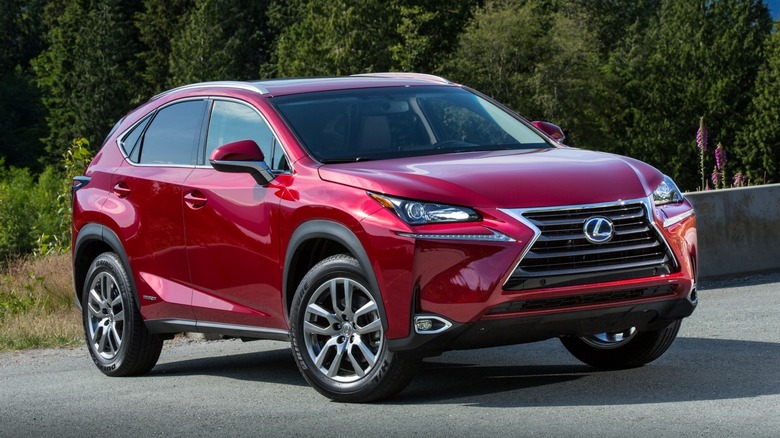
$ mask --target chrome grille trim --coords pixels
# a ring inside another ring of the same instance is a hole
[[[652,213],[653,203],[649,198],[608,203],[542,208],[500,210],[534,230],[534,235],[504,285],[505,290],[535,289],[560,285],[576,285],[609,280],[610,272],[615,274],[615,281],[669,273],[677,269],[678,265],[670,248],[653,219]],[[608,217],[615,225],[615,234],[611,242],[599,244],[587,242],[583,230],[585,220],[595,216]]]

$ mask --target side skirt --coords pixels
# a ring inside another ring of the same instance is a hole
[[[289,332],[285,330],[219,323],[215,322],[180,319],[160,319],[158,320],[149,320],[145,321],[145,325],[150,332],[156,334],[165,334],[185,332],[194,332],[216,334],[233,337],[257,339],[290,341]]]

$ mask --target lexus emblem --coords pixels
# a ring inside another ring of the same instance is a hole
[[[591,217],[585,223],[583,229],[586,239],[590,242],[596,244],[602,244],[610,241],[614,235],[614,226],[610,219],[603,217]]]

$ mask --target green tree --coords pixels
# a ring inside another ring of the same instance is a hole
[[[610,53],[620,46],[620,45],[631,32],[631,28],[643,28],[647,26],[649,20],[656,15],[663,0],[560,0],[560,9],[568,14],[577,16],[580,25],[587,27],[595,36],[603,59],[608,59]]]
[[[35,220],[35,212],[31,207],[32,194],[30,188],[34,186],[34,178],[27,169],[10,168],[6,170],[0,168],[0,264],[13,257],[31,252],[34,247],[35,241],[32,230]]]
[[[572,145],[615,152],[617,146],[608,134],[610,128],[609,115],[618,110],[621,102],[616,92],[619,83],[618,79],[603,69],[597,35],[589,29],[580,14],[563,9],[552,14],[552,22],[544,43],[546,53],[536,61],[533,74],[529,80],[533,94],[533,100],[539,111],[537,117],[553,121],[566,128],[568,136],[566,141]]]
[[[392,62],[391,70],[425,72],[435,72],[446,59],[457,47],[458,38],[463,28],[468,22],[475,8],[480,5],[482,1],[468,0],[453,1],[449,0],[396,0],[396,9],[398,17],[396,31],[398,40],[390,47]]]
[[[172,49],[171,44],[176,35],[181,32],[183,24],[183,18],[189,14],[195,4],[195,0],[143,0],[143,10],[134,16],[135,24],[139,30],[139,39],[145,48],[138,55],[143,65],[142,78],[145,86],[142,94],[150,97],[164,91],[169,82],[170,72],[170,60]]]
[[[45,135],[47,125],[43,122],[45,111],[40,102],[40,95],[31,75],[24,72],[21,67],[13,71],[0,75],[0,157],[5,157],[7,166],[28,167],[38,172],[43,164],[39,159],[45,152],[43,144],[40,139]]]
[[[242,80],[255,79],[262,66],[270,61],[272,46],[270,39],[271,31],[268,25],[267,13],[269,2],[248,0],[196,0],[194,6],[184,19],[181,31],[176,35],[171,43],[170,70],[169,85],[174,86],[200,81],[217,80]]]
[[[303,6],[303,12],[299,14],[300,19],[287,28],[278,38],[276,49],[277,74],[282,77],[336,75],[344,75],[364,72],[387,71],[394,64],[390,47],[400,42],[397,34],[398,20],[394,3],[390,1],[350,0],[310,0]]]
[[[43,119],[43,108],[40,102],[40,96],[33,80],[30,67],[30,60],[39,54],[43,46],[42,34],[43,28],[41,17],[43,6],[43,0],[0,0],[0,35],[4,36],[0,41],[0,157],[6,157],[5,163],[10,166],[27,167],[39,170],[42,164],[38,160],[43,150],[43,144],[40,139],[45,135],[46,128]]]
[[[49,235],[58,232],[65,221],[62,214],[57,210],[58,196],[62,192],[63,178],[55,166],[47,166],[43,172],[35,178],[28,169],[12,168],[0,171],[0,265],[10,259],[18,256],[32,253],[36,247],[38,238],[43,234]]]
[[[695,134],[701,115],[708,121],[711,144],[731,145],[747,113],[752,96],[752,86],[762,61],[761,53],[764,41],[770,32],[771,22],[766,6],[760,1],[728,0],[712,1],[700,0],[664,1],[658,14],[645,29],[633,29],[637,32],[626,40],[630,42],[612,55],[610,68],[625,82],[620,91],[630,108],[617,116],[613,126],[626,126],[624,135],[618,138],[625,148],[625,153],[649,162],[674,177],[684,190],[697,188],[699,162],[694,144]],[[740,157],[732,157],[729,167],[740,168]]]
[[[11,72],[18,66],[27,67],[30,60],[38,54],[43,49],[43,42],[42,35],[44,28],[41,18],[45,0],[0,0],[0,11],[4,11],[0,16],[0,31],[4,37],[0,41],[0,72]]]
[[[776,30],[767,40],[765,62],[758,74],[755,84],[754,96],[747,121],[739,135],[736,151],[741,159],[747,175],[751,183],[775,183],[780,182],[780,33]]]
[[[273,78],[279,76],[278,69],[279,58],[278,53],[278,44],[280,40],[279,36],[288,31],[292,23],[296,23],[303,19],[306,12],[306,5],[308,0],[271,0],[267,11],[269,35],[271,35],[270,44],[270,61],[260,67],[260,78]]]
[[[49,46],[33,63],[39,85],[44,91],[44,103],[48,112],[46,119],[50,132],[46,140],[48,152],[56,157],[61,156],[74,138],[88,137],[97,147],[115,123],[133,104],[145,99],[140,93],[139,66],[137,54],[139,50],[138,31],[132,21],[140,6],[137,1],[121,0],[61,0],[62,4],[54,2],[47,5],[46,14],[51,26],[46,37]]]
[[[435,72],[451,51],[457,47],[457,38],[479,1],[475,0],[294,0],[289,2],[276,2],[271,8],[270,16],[273,22],[293,23],[294,25],[279,29],[274,56],[274,68],[268,73],[280,76],[342,75],[378,71],[400,71]]]
[[[473,87],[507,104],[522,114],[532,116],[539,116],[541,112],[533,99],[533,90],[529,82],[534,73],[536,64],[546,54],[545,47],[539,43],[544,41],[550,21],[534,3],[521,0],[488,0],[484,7],[477,10],[461,36],[458,48],[441,69],[450,78]]]
[[[602,114],[608,111],[614,101],[610,78],[601,72],[601,64],[596,37],[573,11],[555,7],[549,1],[493,0],[478,10],[460,38],[459,47],[443,69],[452,79],[474,87],[505,103],[523,115],[535,119],[550,120],[566,128],[571,144],[611,150],[612,145],[603,134]]]

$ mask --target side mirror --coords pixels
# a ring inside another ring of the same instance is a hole
[[[559,143],[563,143],[565,139],[565,135],[562,129],[558,126],[552,123],[544,121],[534,121],[530,123],[538,129],[554,140]]]
[[[276,177],[270,168],[264,161],[264,155],[255,141],[251,140],[241,140],[217,147],[212,153],[209,160],[214,169],[221,172],[248,173],[256,180],[259,185],[267,185]]]

